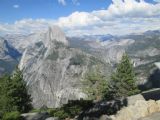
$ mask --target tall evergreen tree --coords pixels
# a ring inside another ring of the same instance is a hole
[[[7,88],[8,84],[10,81],[10,76],[6,75],[4,75],[4,76],[0,78],[0,115],[1,113],[0,117],[4,112],[6,112],[10,111],[10,106],[9,102],[10,100],[8,96],[7,95]]]
[[[99,100],[103,99],[108,91],[108,83],[106,78],[101,72],[99,69],[99,67],[98,67],[93,71],[92,71],[89,73],[87,75],[85,79],[84,83],[86,86],[85,91],[87,94],[89,98],[90,99],[95,100]]]
[[[117,97],[126,97],[132,95],[133,95],[139,92],[139,91],[135,83],[136,81],[136,79],[134,71],[133,64],[132,64],[130,59],[127,54],[124,54],[122,57],[121,61],[120,62],[117,67],[116,71],[111,75],[112,85],[113,88],[112,88],[114,92],[114,96]]]
[[[12,111],[27,112],[30,110],[31,110],[32,106],[31,108],[31,97],[28,93],[25,81],[23,81],[23,77],[21,71],[17,68],[14,73],[11,77],[10,81],[7,85],[6,88],[7,96],[10,100],[9,99],[9,103],[11,107],[11,109]]]

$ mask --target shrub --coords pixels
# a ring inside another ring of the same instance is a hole
[[[16,111],[12,112],[8,112],[4,114],[2,120],[23,120],[23,119],[20,114],[20,112]]]
[[[105,94],[108,94],[109,88],[109,83],[106,78],[103,74],[99,69],[100,68],[96,68],[95,71],[91,71],[88,73],[87,73],[85,78],[83,82],[84,86],[84,92],[88,95],[88,99],[95,100],[100,100],[105,99],[103,98],[107,95]]]
[[[59,110],[52,112],[54,111],[50,112],[53,113],[51,115],[55,117],[59,117],[57,118],[62,119],[69,118],[69,114],[65,111],[63,109],[59,109]]]
[[[86,110],[91,107],[93,106],[93,105],[92,101],[76,100],[74,101],[69,101],[68,104],[62,105],[64,106],[60,108],[56,108],[49,111],[49,114],[54,117],[58,117],[60,119],[70,118],[74,118],[75,116],[80,114],[82,111]]]

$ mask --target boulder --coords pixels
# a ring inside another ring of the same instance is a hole
[[[143,96],[140,94],[136,95],[135,95],[128,97],[127,96],[127,101],[128,107],[129,105],[133,105],[137,102],[135,101],[141,100],[145,100]]]
[[[148,115],[149,114],[148,111],[148,106],[147,101],[143,100],[139,100],[135,102],[135,105],[131,105],[127,107],[122,108],[115,117],[115,118],[112,119],[114,120],[136,120],[142,117],[144,117]]]
[[[120,111],[118,113],[114,119],[112,120],[133,120],[131,118],[133,117],[133,113],[131,109],[131,105],[130,107],[126,107],[124,108]]]
[[[159,109],[158,108],[158,112],[160,112],[160,100],[156,101],[156,102]]]
[[[148,115],[149,114],[147,109],[148,107],[147,101],[143,100],[138,100],[137,102],[136,100],[135,107],[137,109],[133,110],[135,111],[136,114],[137,112],[136,116],[137,114],[137,118],[144,117]]]
[[[151,114],[159,111],[159,108],[156,102],[157,101],[151,100],[150,100],[146,103],[148,103],[148,110],[149,114]]]

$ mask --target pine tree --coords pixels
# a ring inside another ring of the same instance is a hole
[[[89,98],[90,99],[95,100],[99,100],[103,99],[106,94],[108,91],[108,83],[106,78],[101,72],[99,69],[99,67],[98,67],[93,71],[92,71],[89,73],[87,75],[85,79],[84,84],[87,85],[85,91],[87,94]]]
[[[10,81],[10,76],[6,75],[4,75],[4,76],[0,78],[0,116],[5,112],[6,112],[10,111],[10,106],[9,102],[10,100],[8,96],[7,97],[7,92],[6,87],[7,89],[8,84]]]
[[[28,93],[27,89],[26,84],[23,80],[23,77],[21,71],[17,68],[13,75],[12,75],[9,83],[7,84],[6,89],[7,93],[7,97],[11,100],[9,100],[10,107],[11,105],[11,110],[9,111],[29,112],[27,111],[31,110],[32,106],[31,108],[31,97]]]
[[[132,64],[130,59],[127,54],[124,54],[122,57],[121,61],[120,62],[117,67],[116,72],[115,72],[111,75],[112,85],[113,88],[112,88],[114,92],[112,93],[114,93],[114,97],[126,97],[132,95],[133,95],[139,92],[139,91],[135,83],[136,81],[135,72],[134,74],[133,64]]]

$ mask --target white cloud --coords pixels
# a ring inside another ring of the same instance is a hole
[[[72,28],[73,27],[79,26],[81,27],[91,25],[96,23],[101,20],[97,17],[89,13],[85,12],[75,12],[70,15],[71,16],[66,17],[62,17],[58,19],[57,24],[62,27]]]
[[[70,15],[66,17],[62,17],[57,20],[57,24],[63,28],[70,29],[66,32],[71,33],[73,34],[75,31],[80,34],[104,34],[108,33],[115,34],[128,34],[128,33],[144,31],[148,29],[160,29],[160,19],[159,21],[160,15],[160,3],[154,4],[148,3],[143,0],[138,0],[140,1],[134,0],[111,0],[114,2],[105,10],[98,10],[90,12],[75,12]],[[118,31],[122,29],[124,30],[120,31]]]
[[[110,12],[108,13],[115,17],[151,17],[155,16],[160,15],[160,4],[156,4],[156,5],[148,3],[143,0],[140,0],[139,2],[135,0],[124,0],[124,3],[123,0],[113,0],[113,4],[110,5],[107,11]]]
[[[66,5],[66,1],[64,0],[58,0],[59,3],[65,6]]]
[[[49,26],[51,26],[55,25],[55,21],[54,20],[38,19],[35,20],[31,19],[23,19],[19,21],[17,21],[13,24],[0,24],[0,29],[1,33],[0,34],[30,34],[30,33],[42,31],[48,29]]]
[[[36,19],[38,20],[26,19],[15,22],[16,23],[12,25],[8,25],[8,24],[4,25],[0,24],[0,30],[3,31],[8,32],[12,32],[14,33],[15,31],[20,32],[34,32],[38,30],[46,29],[48,27],[46,26],[55,25],[59,25],[67,34],[68,35],[78,35],[89,34],[87,35],[94,34],[118,34],[118,35],[134,33],[145,32],[143,31],[151,30],[160,29],[160,3],[154,4],[145,2],[144,0],[139,0],[139,2],[136,0],[113,0],[113,2],[107,9],[101,10],[97,10],[90,12],[79,12],[77,11],[68,16],[64,17],[60,17],[60,18],[56,20]]]
[[[13,5],[13,8],[17,8],[21,7],[17,4]]]

